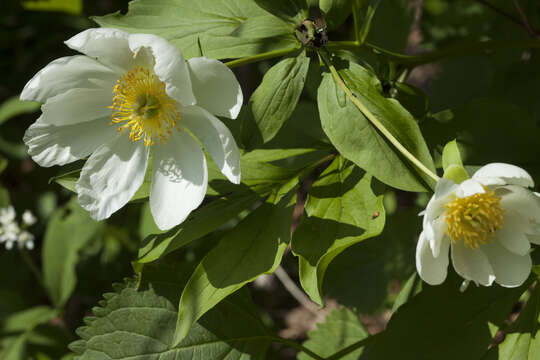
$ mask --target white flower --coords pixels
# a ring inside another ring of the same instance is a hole
[[[438,183],[434,195],[429,202],[423,215],[423,230],[419,238],[416,253],[417,270],[424,281],[433,285],[442,283],[446,278],[450,249],[453,266],[457,273],[465,279],[489,287],[494,281],[505,287],[518,287],[528,278],[532,265],[530,253],[531,243],[540,244],[540,198],[526,187],[534,187],[533,179],[525,170],[513,165],[498,163],[492,163],[481,168],[469,179],[458,185],[447,179],[441,179]]]
[[[33,159],[42,166],[62,165],[88,157],[76,186],[79,202],[97,220],[105,219],[128,202],[143,183],[147,166],[152,168],[150,207],[156,224],[164,231],[182,222],[203,200],[207,187],[207,168],[204,154],[195,138],[200,141],[225,176],[233,183],[240,183],[239,152],[230,131],[215,115],[236,118],[240,110],[243,98],[240,86],[231,70],[219,61],[204,57],[192,58],[186,62],[180,52],[163,38],[146,34],[128,34],[117,29],[100,28],[83,31],[65,42],[67,46],[84,54],[57,59],[45,67],[28,82],[21,95],[21,100],[36,100],[44,103],[41,116],[26,132],[24,140]]]
[[[18,244],[20,249],[21,248],[25,247],[29,250],[32,250],[34,247],[34,235],[26,231],[22,231],[19,235],[17,239]]]
[[[36,223],[37,220],[30,210],[25,210],[22,215],[22,220],[24,225],[29,226],[30,226]]]
[[[14,209],[13,206],[8,206],[10,207],[0,209],[0,224],[8,224],[14,221],[16,214]]]

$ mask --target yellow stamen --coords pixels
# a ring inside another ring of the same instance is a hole
[[[167,140],[173,129],[177,129],[177,124],[180,120],[180,113],[177,109],[177,102],[168,96],[165,90],[165,84],[154,74],[147,69],[136,66],[132,70],[121,76],[113,90],[113,100],[111,120],[113,124],[124,123],[117,129],[121,132],[128,128],[130,140],[137,141],[143,139],[145,146],[154,145],[157,138],[160,144]]]
[[[474,250],[491,239],[496,231],[501,229],[503,225],[503,215],[505,211],[501,206],[500,202],[501,198],[496,196],[494,192],[489,192],[486,188],[486,193],[479,193],[463,198],[458,198],[444,205],[447,209],[445,217],[447,225],[446,232],[454,243],[461,239],[464,241],[465,245]]]

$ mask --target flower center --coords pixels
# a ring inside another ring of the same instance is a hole
[[[501,206],[500,202],[501,198],[495,195],[495,193],[486,191],[485,193],[479,193],[463,198],[458,198],[446,204],[446,218],[447,228],[446,232],[453,242],[463,239],[464,243],[472,249],[476,249],[493,237],[495,231],[501,229],[503,225],[503,215],[505,211]]]
[[[167,140],[173,129],[180,130],[176,126],[180,118],[180,113],[177,109],[176,101],[167,95],[164,83],[154,74],[147,69],[135,66],[132,70],[121,76],[113,90],[113,100],[111,120],[113,124],[122,124],[118,129],[122,134],[124,130],[129,129],[129,136],[131,140],[136,141],[143,139],[145,146],[154,145],[157,139],[160,144]]]

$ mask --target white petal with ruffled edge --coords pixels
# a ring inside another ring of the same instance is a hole
[[[488,260],[487,256],[482,251],[482,247],[474,250],[467,246],[465,246],[463,241],[460,240],[451,244],[451,255],[454,268],[460,276],[467,280],[471,280],[485,286],[491,286],[495,278],[495,273]]]
[[[514,165],[502,163],[492,163],[484,166],[477,171],[473,176],[473,178],[479,180],[485,185],[500,185],[509,184],[527,187],[534,187],[534,181],[530,175],[523,169]]]
[[[434,220],[429,224],[432,229],[431,237],[426,236],[427,240],[429,241],[430,247],[434,257],[439,257],[441,245],[445,236],[446,228],[446,221],[444,215],[441,215],[440,217]]]
[[[480,193],[484,193],[486,192],[484,188],[481,183],[473,179],[467,179],[460,184],[458,190],[457,188],[456,194],[458,197],[463,198],[476,194]]]
[[[188,60],[193,90],[197,101],[197,105],[207,110],[211,113],[215,115],[227,117],[233,119],[237,117],[241,109],[243,98],[242,90],[233,72],[225,65],[221,62],[217,60],[204,57],[197,57]]]
[[[41,108],[43,114],[41,121],[55,126],[71,125],[106,117],[108,118],[107,123],[110,124],[111,110],[109,107],[112,103],[112,92],[106,92],[101,89],[79,89],[75,88],[49,99]]]
[[[74,36],[64,43],[72,49],[80,52],[92,58],[109,67],[119,74],[125,73],[133,68],[135,64],[134,57],[128,45],[128,38],[129,34],[121,30],[109,28],[92,28],[79,33]]]
[[[54,60],[37,73],[25,86],[20,96],[20,100],[30,100],[44,102],[49,98],[64,93],[69,90],[77,88],[80,89],[88,89],[103,88],[102,84],[110,84],[110,90],[106,91],[112,91],[113,85],[119,76],[109,68],[93,59],[86,56],[79,55],[75,56],[65,57]]]
[[[520,286],[526,280],[530,273],[532,266],[531,258],[529,254],[523,255],[518,255],[507,250],[496,242],[492,242],[482,246],[482,250],[487,256],[495,275],[495,281],[502,286],[510,288]]]
[[[525,218],[540,223],[540,202],[536,201],[536,196],[531,191],[520,186],[509,185],[495,189],[495,194],[501,197],[501,207],[507,211],[513,211],[518,213]]]
[[[447,273],[447,269],[449,262],[448,255],[449,245],[450,243],[447,239],[441,243],[441,250],[438,257],[434,257],[427,240],[422,232],[420,235],[416,250],[416,264],[417,270],[421,278],[430,285],[437,285],[442,283],[446,279]]]
[[[166,86],[166,91],[169,96],[184,106],[194,105],[196,101],[192,88],[188,66],[179,50],[163,38],[154,35],[146,34],[134,34],[129,36],[129,47],[133,53],[137,53],[143,48],[150,49],[153,55],[155,62],[153,70],[160,80],[164,82]]]
[[[203,200],[206,193],[208,177],[205,157],[199,145],[183,130],[180,134],[174,133],[167,142],[155,147],[152,168],[152,181],[150,195],[150,208],[156,225],[162,230],[167,230],[183,222],[191,212],[199,206]]]
[[[518,255],[522,256],[528,254],[530,249],[530,242],[526,235],[527,230],[530,228],[530,222],[518,214],[512,211],[506,211],[503,217],[503,227],[495,232],[495,240],[498,242],[508,250]]]
[[[81,172],[76,188],[80,205],[89,212],[94,220],[101,220],[107,218],[127,203],[133,196],[144,180],[148,159],[148,150],[142,142],[132,142],[126,135],[119,135],[97,149],[86,162]]]
[[[182,122],[202,143],[223,174],[233,183],[240,184],[240,156],[237,145],[230,131],[221,121],[204,109],[197,106],[192,106],[183,109],[182,116]]]
[[[60,126],[48,124],[42,121],[43,114],[36,122],[29,127],[25,133],[23,140],[28,147],[28,153],[36,163],[44,167],[48,167],[56,165],[63,165],[86,157],[104,143],[116,136],[117,132],[114,128],[109,125],[110,121],[109,117],[94,120],[72,125]]]

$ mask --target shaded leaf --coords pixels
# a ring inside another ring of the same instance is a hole
[[[254,0],[259,6],[267,11],[272,14],[282,19],[290,22],[294,24],[298,24],[307,17],[307,5],[306,0]]]
[[[315,303],[322,304],[322,286],[326,271],[331,262],[342,252],[349,247],[363,240],[380,234],[384,227],[385,215],[381,197],[377,198],[370,189],[371,177],[343,158],[338,157],[333,162],[320,176],[309,192],[306,208],[308,216],[304,218],[294,234],[292,245],[292,249],[295,255],[299,257],[299,273],[302,286]]]

